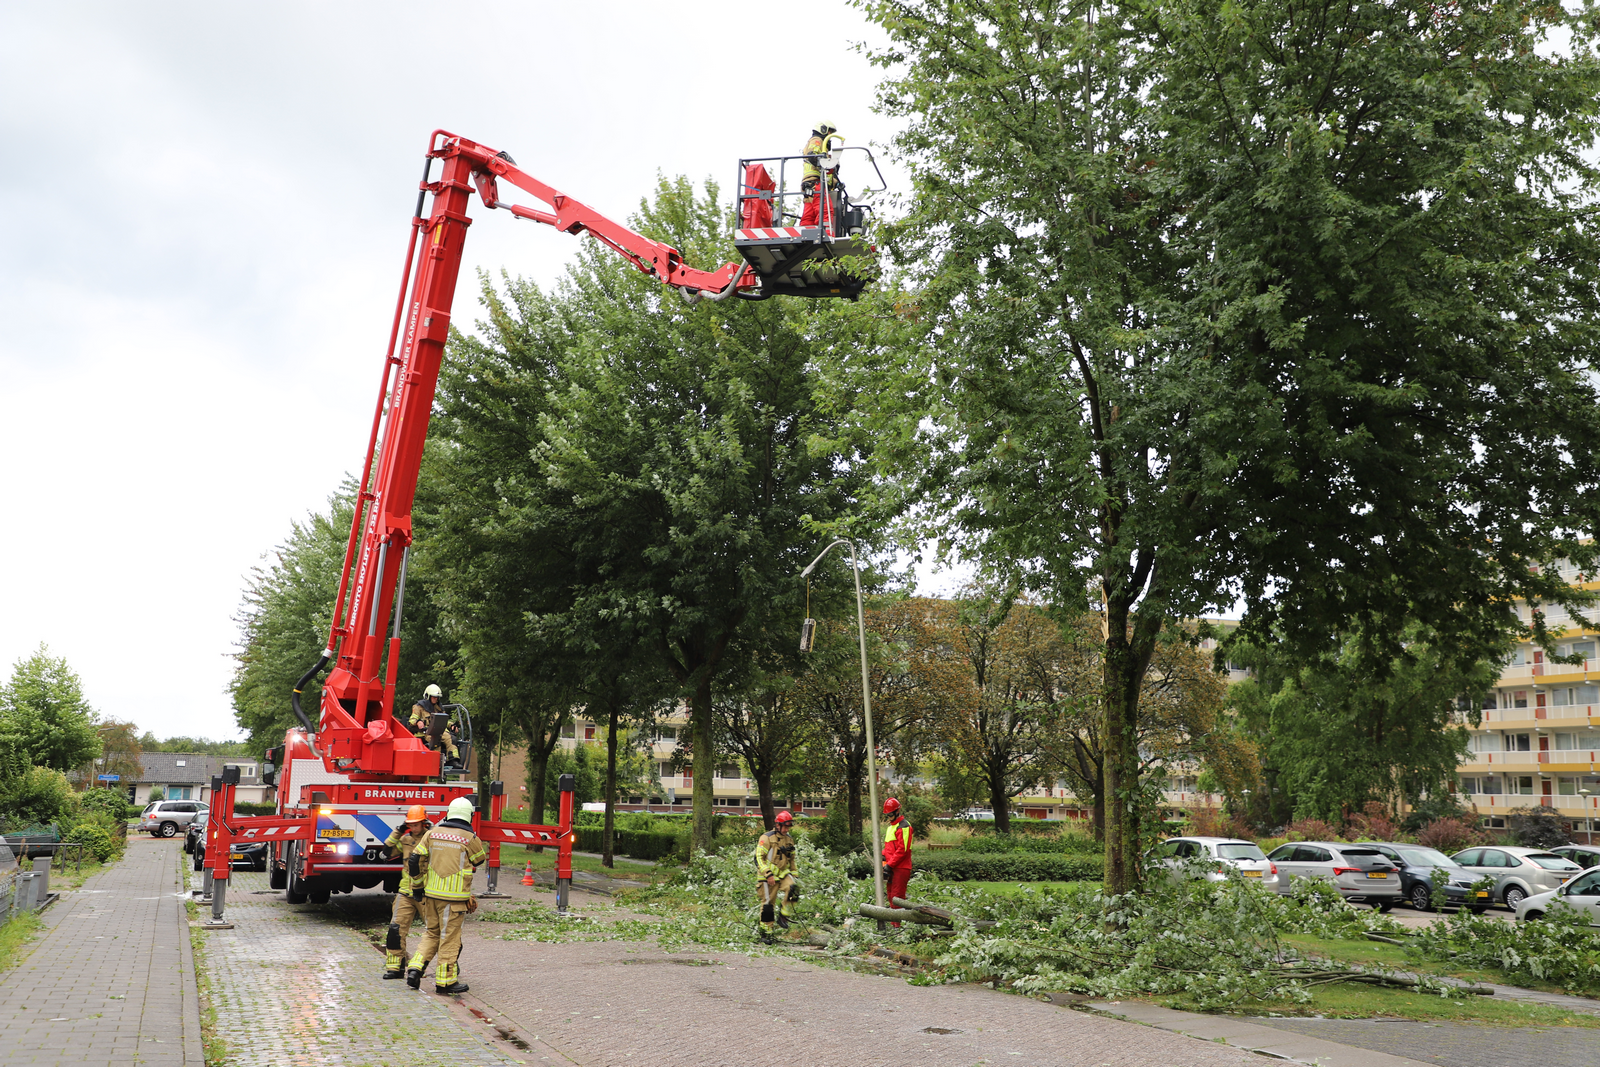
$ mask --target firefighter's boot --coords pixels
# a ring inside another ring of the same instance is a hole
[[[421,968],[412,967],[407,970],[405,974],[406,982],[410,988],[419,990],[423,973]]]
[[[436,970],[436,981],[435,992],[440,995],[453,995],[459,993],[466,992],[469,988],[468,984],[459,980],[459,965],[455,963],[440,964]]]
[[[387,980],[405,978],[405,961],[402,954],[401,936],[398,924],[391,923],[388,928],[386,943],[385,969],[381,977]]]

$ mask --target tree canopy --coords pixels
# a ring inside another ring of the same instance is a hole
[[[1596,177],[1590,164],[1600,88],[1590,9],[1474,0],[1448,6],[1368,0],[1172,0],[1119,4],[1033,0],[868,0],[862,5],[888,34],[881,108],[907,122],[893,144],[914,177],[909,209],[888,240],[919,282],[913,304],[926,341],[923,455],[905,454],[937,533],[995,570],[1017,574],[1059,607],[1090,602],[1106,616],[1101,701],[1106,716],[1107,888],[1122,893],[1139,877],[1138,705],[1142,680],[1166,626],[1245,602],[1244,629],[1314,648],[1358,624],[1393,651],[1412,618],[1457,647],[1492,649],[1512,624],[1503,606],[1517,597],[1573,603],[1573,593],[1544,565],[1568,556],[1592,568],[1600,506],[1600,406],[1593,377],[1600,247],[1590,220]]]
[[[103,748],[97,730],[98,714],[83,695],[81,680],[64,658],[51,656],[47,646],[42,643],[34,653],[17,661],[9,678],[0,689],[0,746],[23,757],[31,765],[63,772],[75,769],[100,755]]]

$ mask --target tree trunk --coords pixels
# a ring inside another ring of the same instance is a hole
[[[1108,597],[1106,620],[1107,631],[1102,680],[1102,704],[1104,711],[1104,739],[1103,788],[1106,819],[1104,884],[1107,894],[1123,894],[1138,888],[1140,855],[1140,762],[1138,750],[1138,709],[1141,685],[1163,622],[1156,613],[1136,618],[1130,639],[1128,604],[1118,605]]]
[[[713,734],[713,713],[710,689],[710,678],[708,670],[693,690],[690,709],[690,726],[693,742],[693,759],[697,780],[692,796],[693,804],[691,839],[691,857],[695,851],[710,851],[713,837],[713,782],[716,770]]]
[[[609,705],[605,794],[605,806],[603,822],[602,866],[614,867],[614,820],[616,797],[616,774],[619,714],[617,702],[613,700]]]
[[[764,826],[769,830],[774,828],[776,811],[773,795],[772,774],[764,765],[752,765],[750,770],[757,787],[761,812]]]
[[[1092,827],[1094,839],[1099,842],[1104,842],[1105,838],[1106,808],[1104,798],[1103,784],[1092,791]]]
[[[548,759],[548,754],[544,751],[542,742],[530,742],[527,753],[529,784],[529,823],[542,824],[545,818],[545,784]],[[542,847],[535,845],[535,852],[542,852]]]
[[[991,809],[994,814],[996,833],[1010,833],[1010,823],[1009,798],[1003,767],[992,762],[986,770],[986,777],[988,781]]]
[[[863,746],[860,757],[857,758],[852,743],[852,751],[848,754],[847,763],[846,787],[848,828],[851,834],[858,835],[863,833],[863,811],[864,771],[865,755]]]

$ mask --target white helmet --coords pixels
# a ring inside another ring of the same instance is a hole
[[[429,684],[425,689],[424,693],[426,697],[442,698],[443,694],[441,688],[436,684]]]
[[[837,132],[837,128],[831,121],[825,120],[820,120],[815,124],[813,132],[823,136]]]
[[[470,822],[474,814],[474,809],[470,800],[465,797],[458,797],[450,802],[447,813],[447,818]]]

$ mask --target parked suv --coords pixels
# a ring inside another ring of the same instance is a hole
[[[1385,913],[1401,900],[1401,883],[1397,869],[1390,859],[1368,844],[1313,842],[1289,842],[1274,850],[1267,858],[1279,867],[1281,892],[1289,893],[1293,877],[1317,878],[1332,883],[1347,902],[1368,904]]]
[[[1452,856],[1452,860],[1470,872],[1475,878],[1487,876],[1495,879],[1493,896],[1514,911],[1520,902],[1530,896],[1557,889],[1582,869],[1576,863],[1547,850],[1527,847],[1493,846],[1466,849]]]
[[[184,828],[194,821],[198,814],[209,810],[209,805],[194,801],[158,801],[150,804],[144,809],[137,829],[147,832],[154,836],[168,838],[175,836],[180,828]]]
[[[1183,837],[1167,839],[1153,851],[1150,860],[1151,866],[1176,870],[1193,861],[1204,863],[1205,877],[1211,881],[1222,881],[1232,870],[1248,880],[1257,881],[1276,892],[1279,886],[1279,870],[1252,841],[1214,837]]]
[[[1408,843],[1376,842],[1363,842],[1389,859],[1398,868],[1403,896],[1419,911],[1431,911],[1434,888],[1442,888],[1448,905],[1469,907],[1475,914],[1481,914],[1490,904],[1488,891],[1471,888],[1478,877],[1460,867],[1438,850]]]

